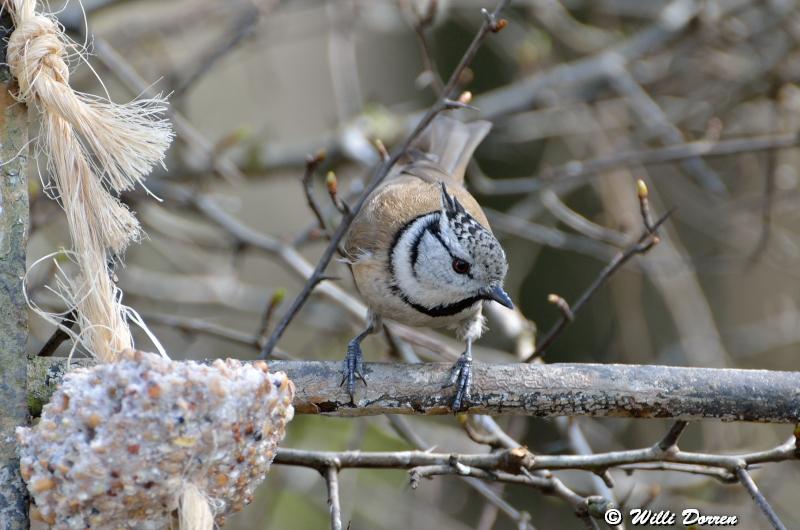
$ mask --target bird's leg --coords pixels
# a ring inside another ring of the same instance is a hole
[[[449,380],[445,387],[456,386],[455,396],[452,403],[452,409],[455,414],[467,408],[466,403],[469,399],[470,395],[470,389],[472,378],[472,338],[466,339],[466,349],[452,367]]]
[[[356,382],[356,378],[361,380],[366,386],[366,381],[363,374],[362,349],[360,345],[364,338],[380,329],[380,319],[374,314],[371,311],[368,316],[368,325],[364,330],[349,342],[344,363],[342,380],[340,386],[345,385],[351,399],[351,403],[354,403],[354,398]]]

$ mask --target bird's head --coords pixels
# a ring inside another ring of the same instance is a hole
[[[508,268],[506,257],[500,244],[491,232],[477,221],[442,184],[441,191],[441,207],[439,211],[430,213],[411,221],[400,233],[393,247],[391,258],[394,286],[397,293],[418,310],[443,316],[457,313],[482,300],[493,300],[507,307],[514,306],[502,287]]]

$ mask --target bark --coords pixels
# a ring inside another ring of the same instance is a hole
[[[27,490],[19,472],[19,464],[14,431],[17,426],[27,424],[29,419],[26,398],[26,381],[27,306],[23,294],[23,280],[25,273],[28,226],[27,151],[26,146],[28,139],[26,106],[14,100],[9,91],[15,87],[6,65],[0,66],[0,527],[9,530],[25,529],[29,527]],[[5,42],[12,26],[6,9],[0,20],[1,62],[5,63]]]

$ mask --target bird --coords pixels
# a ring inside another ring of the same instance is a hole
[[[472,345],[485,331],[485,319],[482,314],[483,302],[493,301],[512,309],[514,304],[502,287],[509,267],[505,252],[492,232],[485,214],[476,200],[464,187],[465,172],[475,150],[492,128],[489,121],[464,122],[445,115],[438,115],[415,140],[384,180],[368,197],[352,222],[344,243],[345,254],[350,263],[356,286],[368,307],[367,327],[348,343],[341,382],[354,402],[357,378],[367,385],[363,368],[361,343],[369,335],[382,329],[383,318],[411,326],[455,329],[457,337],[465,342],[465,350],[453,366],[445,387],[456,386],[451,408],[456,412],[463,410],[469,399],[472,374]]]

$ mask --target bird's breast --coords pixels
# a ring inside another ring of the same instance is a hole
[[[379,256],[357,260],[352,266],[353,273],[358,289],[369,307],[382,317],[412,326],[421,327],[453,327],[468,319],[474,318],[481,308],[481,300],[470,301],[461,307],[455,307],[450,310],[440,311],[435,309],[415,307],[413,303],[406,299],[391,282],[385,271],[388,266],[388,255],[381,260]]]

